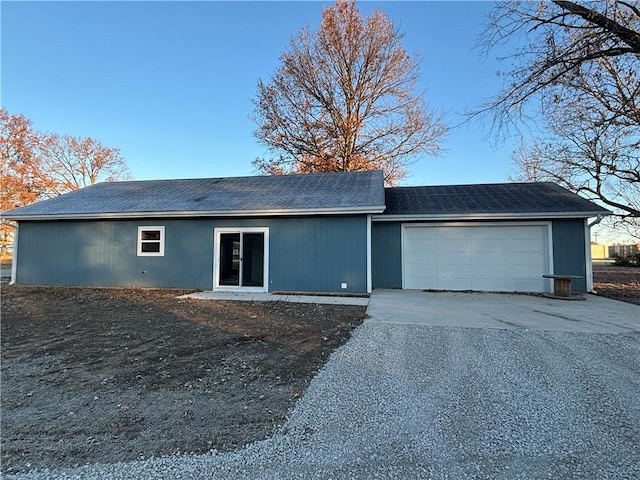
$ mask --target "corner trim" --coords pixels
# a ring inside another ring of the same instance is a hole
[[[585,285],[587,293],[593,293],[593,265],[591,255],[591,230],[592,224],[589,224],[585,218],[584,223],[585,254],[585,273],[586,285]]]
[[[16,283],[17,277],[18,250],[18,245],[19,223],[17,223],[14,227],[13,250],[12,255],[12,259],[11,276],[10,285],[14,285]]]
[[[367,293],[372,293],[372,235],[372,215],[368,213],[366,221],[367,222],[366,227],[366,252],[367,260],[366,258],[367,266]]]

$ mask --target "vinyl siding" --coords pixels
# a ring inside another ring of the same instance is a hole
[[[278,221],[280,228],[275,228],[270,235],[271,246],[270,263],[270,291],[290,291],[337,292],[341,291],[362,293],[367,291],[366,275],[366,216],[359,217],[301,218],[295,221],[288,221],[284,219]],[[347,283],[348,289],[341,289],[342,282]]]
[[[15,283],[33,285],[120,286],[212,289],[213,284],[214,227],[269,227],[269,291],[347,292],[356,293],[366,292],[366,216],[343,216],[247,219],[177,219],[35,222],[20,222],[17,277]],[[137,226],[165,226],[165,256],[137,256]],[[340,289],[343,282],[347,283],[347,289]]]
[[[572,280],[572,290],[579,292],[586,292],[586,273],[585,236],[585,224],[583,219],[568,219],[566,220],[554,220],[552,224],[553,236],[553,262],[555,274],[578,275],[584,277],[581,279]]]
[[[372,284],[373,288],[402,288],[402,266],[401,223],[397,222],[380,222],[372,224]]]
[[[25,222],[20,222],[17,280],[19,284],[91,286],[124,286],[147,287],[201,288],[208,282],[210,286],[213,273],[213,232],[208,232],[195,222],[187,222],[176,220],[163,222],[156,219],[152,221]],[[165,225],[165,255],[161,257],[137,256],[137,228],[144,225],[148,226]]]

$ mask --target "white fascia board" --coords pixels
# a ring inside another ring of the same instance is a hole
[[[10,285],[14,285],[17,280],[17,268],[18,256],[19,224],[15,224],[14,228],[13,247],[12,255],[11,276]]]
[[[397,221],[407,222],[412,221],[463,221],[486,220],[508,220],[531,219],[575,218],[588,218],[605,215],[610,215],[611,212],[539,212],[537,213],[528,213],[466,214],[418,215],[373,215],[372,219],[374,222]]]
[[[584,227],[585,257],[586,291],[593,294],[593,267],[591,255],[591,225],[587,221],[587,219],[584,219]]]
[[[108,219],[143,218],[162,218],[209,217],[246,217],[320,215],[353,214],[368,214],[383,213],[385,206],[372,206],[370,207],[346,207],[314,209],[290,209],[256,210],[218,211],[164,211],[142,212],[116,212],[94,213],[64,214],[36,215],[18,215],[4,217],[11,220],[22,221],[63,220]]]

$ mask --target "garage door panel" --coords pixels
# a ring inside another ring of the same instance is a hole
[[[475,277],[472,282],[472,290],[487,291],[506,291],[507,287],[507,282],[504,277],[500,278],[492,277]]]
[[[453,238],[446,237],[442,238],[439,238],[437,243],[438,251],[443,253],[460,254],[467,254],[471,253],[471,243],[469,239],[459,239]]]
[[[437,264],[425,264],[421,265],[412,265],[407,267],[406,272],[407,277],[412,278],[418,279],[432,277],[436,278],[438,273],[438,268]]]
[[[541,225],[535,226],[526,226],[519,226],[497,227],[498,228],[505,228],[509,229],[507,236],[510,241],[514,241],[524,239],[541,238],[545,227]]]
[[[548,264],[547,227],[543,225],[515,225],[473,226],[436,226],[405,227],[404,233],[403,260],[404,288],[459,290],[510,291],[545,292],[547,286],[541,275],[548,273]]]
[[[529,265],[509,265],[507,273],[507,276],[515,278],[520,277],[528,277],[526,278],[541,277],[545,273],[544,269],[537,266]]]
[[[437,254],[437,265],[465,265],[469,264],[472,257],[471,253],[453,253],[445,252],[447,253]]]
[[[508,249],[508,244],[505,239],[486,239],[476,239],[473,243],[473,252],[486,255],[491,254],[495,254],[502,255],[503,252]]]
[[[421,227],[414,227],[408,226],[405,230],[405,240],[412,239],[419,239],[417,240],[426,239],[436,239],[438,235],[438,231],[434,229],[425,230]]]
[[[536,292],[546,292],[546,285],[543,278],[538,280],[533,278],[516,278],[511,278],[509,283],[510,287],[508,291]]]
[[[437,284],[438,285],[437,289],[444,290],[472,290],[472,283],[471,278],[467,277],[462,278],[454,276],[439,276]]]
[[[457,239],[456,238],[465,240],[469,238],[468,234],[462,231],[457,227],[436,227],[439,229],[437,233],[437,237],[440,238],[446,237],[452,239]],[[420,230],[421,227],[417,227],[417,230]]]
[[[505,256],[504,251],[498,252],[485,252],[479,251],[474,253],[472,260],[473,265],[479,265],[477,266],[488,265],[507,265],[507,259]]]
[[[405,242],[405,248],[410,251],[418,252],[425,249],[434,248],[438,245],[437,240],[433,239],[422,239],[424,240],[416,239],[412,239]]]
[[[412,287],[416,289],[440,289],[438,282],[438,277],[434,275],[421,275],[420,273],[416,273],[412,278],[416,286]]]
[[[421,252],[417,250],[412,253],[410,252],[404,254],[409,256],[416,259],[412,263],[412,265],[437,265],[438,261],[438,251],[435,249],[430,249],[425,252]]]
[[[543,242],[538,238],[533,239],[517,239],[509,242],[508,247],[507,246],[509,252],[517,253],[538,252],[540,251]]]
[[[472,267],[468,264],[444,264],[440,263],[442,264],[438,264],[437,276],[442,277],[444,276],[449,277],[470,277],[472,272]]]
[[[540,266],[540,260],[542,252],[524,252],[520,253],[512,252],[507,252],[506,256],[506,262],[511,265],[524,265],[522,266],[531,265]]]
[[[497,229],[490,227],[474,227],[474,230],[467,233],[470,237],[480,241],[485,240],[494,242],[506,239],[505,238],[505,233]]]
[[[506,263],[497,263],[493,264],[476,264],[472,265],[472,276],[477,277],[497,277],[504,278],[508,273],[508,267]]]

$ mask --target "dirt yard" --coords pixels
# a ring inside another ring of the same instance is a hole
[[[628,267],[618,267],[613,265],[599,264],[593,264],[593,271],[594,290],[600,295],[618,300],[640,305],[640,268]]]
[[[283,420],[331,352],[346,341],[365,314],[365,307],[283,303],[220,302],[176,299],[176,291],[3,287],[1,297],[2,473],[12,473],[37,468],[71,466],[87,463],[124,461],[179,452],[206,452],[213,448],[226,451],[269,436]]]

